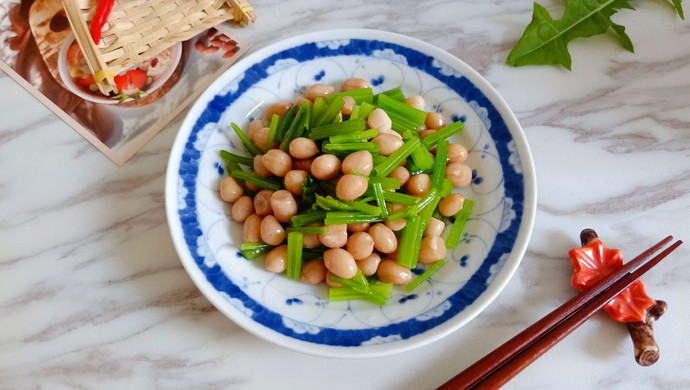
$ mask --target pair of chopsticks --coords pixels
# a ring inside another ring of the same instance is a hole
[[[477,389],[495,389],[501,387],[592,316],[607,303],[683,243],[679,239],[655,257],[651,257],[665,246],[674,237],[668,236],[626,264],[610,274],[595,285],[574,297],[487,355],[441,386],[436,390]]]

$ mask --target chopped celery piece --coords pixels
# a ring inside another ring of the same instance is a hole
[[[353,133],[347,134],[342,134],[328,137],[331,144],[344,143],[363,141],[376,137],[379,132],[375,129],[370,129],[363,131],[358,131]]]
[[[342,151],[360,151],[365,150],[374,153],[378,153],[379,145],[375,143],[369,142],[351,142],[347,143],[338,143],[334,144],[330,143],[324,143],[322,146],[322,151],[328,153]],[[346,121],[341,123],[347,123]]]
[[[351,279],[347,279],[339,277],[335,275],[331,275],[331,279],[335,282],[339,283],[346,287],[351,289],[354,291],[364,295],[366,299],[378,304],[384,305],[388,297],[387,297],[373,289],[371,287],[361,273],[361,271],[356,271],[362,276],[358,279],[356,274],[355,278],[358,280]]]
[[[426,112],[412,107],[385,94],[377,94],[376,104],[386,112],[392,121],[392,128],[401,133],[405,131],[411,131],[416,132],[417,128],[425,123],[426,116]]]
[[[309,138],[313,140],[325,139],[326,138],[342,134],[353,133],[360,131],[365,130],[365,122],[360,119],[356,119],[332,124],[328,124],[312,128],[309,134]]]
[[[327,105],[325,100],[323,98],[319,97],[314,100],[312,107],[312,115],[310,119],[310,126],[314,128],[316,121],[322,114],[326,108]]]
[[[269,126],[269,131],[267,139],[263,149],[264,151],[268,151],[273,145],[273,141],[274,142],[276,138],[277,130],[280,119],[278,115],[274,114],[271,119]]]
[[[337,119],[338,115],[339,114],[344,103],[342,96],[335,96],[327,105],[325,109],[321,114],[314,123],[315,126],[321,126],[332,122]]]
[[[440,193],[443,189],[445,177],[445,170],[446,166],[449,147],[449,143],[448,140],[443,140],[438,143],[436,154],[436,158],[434,162],[431,184],[432,187],[437,189]]]
[[[338,301],[357,300],[368,300],[367,295],[358,292],[348,287],[336,287],[329,289],[329,300],[334,302]],[[392,297],[393,287],[392,283],[377,283],[375,284],[370,284],[370,289],[380,294],[386,298]]]
[[[370,205],[362,201],[350,201],[346,202],[338,200],[330,196],[323,197],[319,195],[316,195],[316,205],[324,210],[335,211],[340,210],[359,211],[372,216],[378,216],[381,212],[378,207]]]
[[[380,176],[370,176],[364,175],[360,173],[355,170],[353,170],[349,173],[368,178],[369,183],[378,183],[382,185],[382,189],[398,189],[401,187],[399,179]]]
[[[286,277],[297,280],[300,279],[302,266],[303,232],[291,231],[287,233],[287,250],[286,273]]]
[[[247,150],[253,157],[257,155],[262,153],[249,139],[237,125],[233,122],[231,126]]]
[[[423,170],[427,170],[432,168],[435,160],[433,156],[425,146],[421,143],[416,147],[411,154],[411,157],[414,163],[414,165]]]
[[[441,139],[446,139],[462,131],[464,127],[464,123],[460,121],[457,121],[430,135],[422,140],[422,143],[428,148],[430,148],[437,144]]]
[[[428,205],[435,202],[438,202],[440,199],[438,192],[434,187],[423,198],[418,201],[411,207],[394,214],[389,215],[388,219],[392,221],[401,218],[405,218],[418,212],[423,209]]]
[[[402,101],[406,98],[405,97],[400,87],[397,87],[383,92],[378,95],[385,95],[394,99],[398,101]]]
[[[400,204],[405,205],[413,205],[417,202],[417,198],[411,195],[406,194],[387,191],[384,191],[383,196],[384,194],[384,199],[388,202]]]
[[[378,108],[374,105],[366,102],[363,102],[360,106],[359,112],[358,114],[358,118],[362,119],[366,119],[371,112],[375,109]]]
[[[355,105],[352,110],[349,118],[350,120],[358,118],[360,107],[359,105]]]
[[[310,208],[315,201],[316,188],[317,184],[315,179],[312,175],[308,174],[302,186],[302,195],[299,206],[298,210],[300,213],[309,208]]]
[[[273,246],[266,244],[262,242],[254,242],[250,243],[245,243],[241,244],[240,249],[241,252],[244,257],[251,260],[267,253],[274,248]]]
[[[237,162],[230,160],[226,160],[226,172],[239,171],[243,171]]]
[[[287,130],[291,125],[298,107],[294,105],[288,109],[279,122],[276,132],[275,140],[282,140]]]
[[[419,252],[418,248],[415,252],[416,242],[419,241],[420,243],[423,235],[423,230],[421,230],[421,220],[422,218],[416,215],[412,215],[408,218],[407,223],[403,229],[398,250],[398,263],[403,266],[407,267],[411,269],[416,267]]]
[[[342,224],[361,223],[365,223],[380,222],[384,220],[379,216],[375,216],[366,214],[361,212],[351,211],[328,211],[323,222],[327,225]]]
[[[370,182],[373,189],[376,201],[378,206],[381,211],[382,218],[386,218],[388,216],[388,212],[384,196],[384,192],[381,183],[375,182]]]
[[[454,187],[453,183],[450,179],[446,179],[444,178],[440,193],[440,197],[444,198],[451,194],[452,191]]]
[[[253,166],[253,159],[248,157],[242,156],[237,155],[224,150],[220,150],[220,157],[224,159],[224,160],[231,161],[247,166]]]
[[[459,244],[461,236],[465,226],[470,214],[473,207],[473,201],[469,199],[465,199],[463,203],[462,209],[456,214],[455,219],[447,237],[445,243],[446,248],[451,249],[455,247]]]
[[[413,138],[403,144],[400,148],[390,155],[382,162],[376,165],[375,169],[378,174],[382,176],[386,176],[392,172],[394,168],[398,166],[420,143],[420,138]]]
[[[324,210],[313,210],[291,217],[291,222],[292,226],[297,227],[301,227],[311,223],[323,221],[327,217],[327,212]]]
[[[327,97],[326,101],[330,103],[334,98],[339,96],[341,97],[345,96],[349,96],[354,99],[356,104],[359,105],[364,102],[372,103],[374,98],[373,92],[371,88],[361,88],[363,89],[352,90],[331,95]]]
[[[428,279],[434,273],[448,261],[445,257],[444,259],[431,263],[430,267],[429,267],[420,275],[413,280],[408,284],[404,288],[406,292],[410,292],[420,285],[422,283]]]
[[[284,151],[288,151],[289,146],[290,142],[294,139],[302,136],[309,125],[308,121],[310,116],[311,106],[308,102],[304,102],[300,107],[295,117],[290,126],[287,130],[281,142],[280,149]]]
[[[309,227],[289,227],[287,228],[287,232],[299,232],[303,234],[323,234],[327,233],[327,228],[322,226],[313,226]]]
[[[269,179],[261,177],[253,173],[246,172],[234,170],[230,172],[229,171],[229,175],[237,179],[246,180],[255,185],[264,188],[276,191],[282,188],[282,183],[274,179]]]

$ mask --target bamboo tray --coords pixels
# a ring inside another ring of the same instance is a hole
[[[101,93],[108,95],[112,92],[117,93],[114,78],[119,72],[141,62],[149,59],[176,43],[189,39],[201,32],[223,22],[232,20],[238,25],[250,25],[257,17],[250,5],[244,0],[116,0],[103,31],[101,42],[97,46],[90,35],[89,26],[95,11],[97,0],[61,0],[77,41],[84,55],[85,60]]]

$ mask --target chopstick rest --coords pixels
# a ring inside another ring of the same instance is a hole
[[[659,349],[654,336],[653,324],[664,313],[667,306],[666,302],[650,298],[647,294],[642,281],[637,280],[622,292],[606,304],[603,308],[614,321],[625,323],[632,339],[634,347],[634,354],[636,362],[644,367],[654,364],[659,359]],[[620,250],[606,247],[593,229],[588,228],[581,231],[580,238],[582,247],[571,249],[569,254],[573,270],[571,283],[578,291],[582,291],[591,286],[615,269],[623,265],[622,254]]]
[[[584,290],[478,361],[442,385],[438,389],[448,390],[463,389],[495,389],[502,386],[563,339],[602,308],[610,301],[681,245],[683,241],[679,240],[666,247],[673,237],[669,235],[627,263],[611,271],[592,286]]]

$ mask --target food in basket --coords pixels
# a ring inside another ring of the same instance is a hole
[[[469,151],[462,145],[448,142],[448,138],[462,131],[464,124],[460,121],[446,125],[442,114],[426,111],[422,96],[405,97],[400,87],[375,95],[366,80],[354,78],[343,81],[340,94],[331,85],[313,84],[294,102],[281,102],[271,105],[266,112],[266,119],[253,119],[246,134],[233,122],[232,127],[251,157],[220,151],[227,164],[227,175],[220,183],[220,199],[232,203],[231,216],[236,222],[244,223],[242,253],[249,260],[265,255],[265,269],[310,284],[328,283],[331,301],[363,299],[382,304],[391,296],[393,285],[404,285],[408,292],[420,285],[445,263],[447,249],[457,246],[473,205],[473,201],[452,190],[470,185],[473,170],[464,163]]]
[[[66,52],[66,59],[69,75],[78,89],[84,94],[91,95],[97,98],[103,98],[110,99],[114,102],[120,102],[130,99],[138,100],[144,93],[151,92],[169,77],[179,61],[179,46],[173,46],[163,51],[152,58],[137,64],[133,67],[118,74],[114,79],[118,90],[117,94],[113,93],[108,97],[101,94],[87,65],[81,50],[77,42],[73,40]]]

